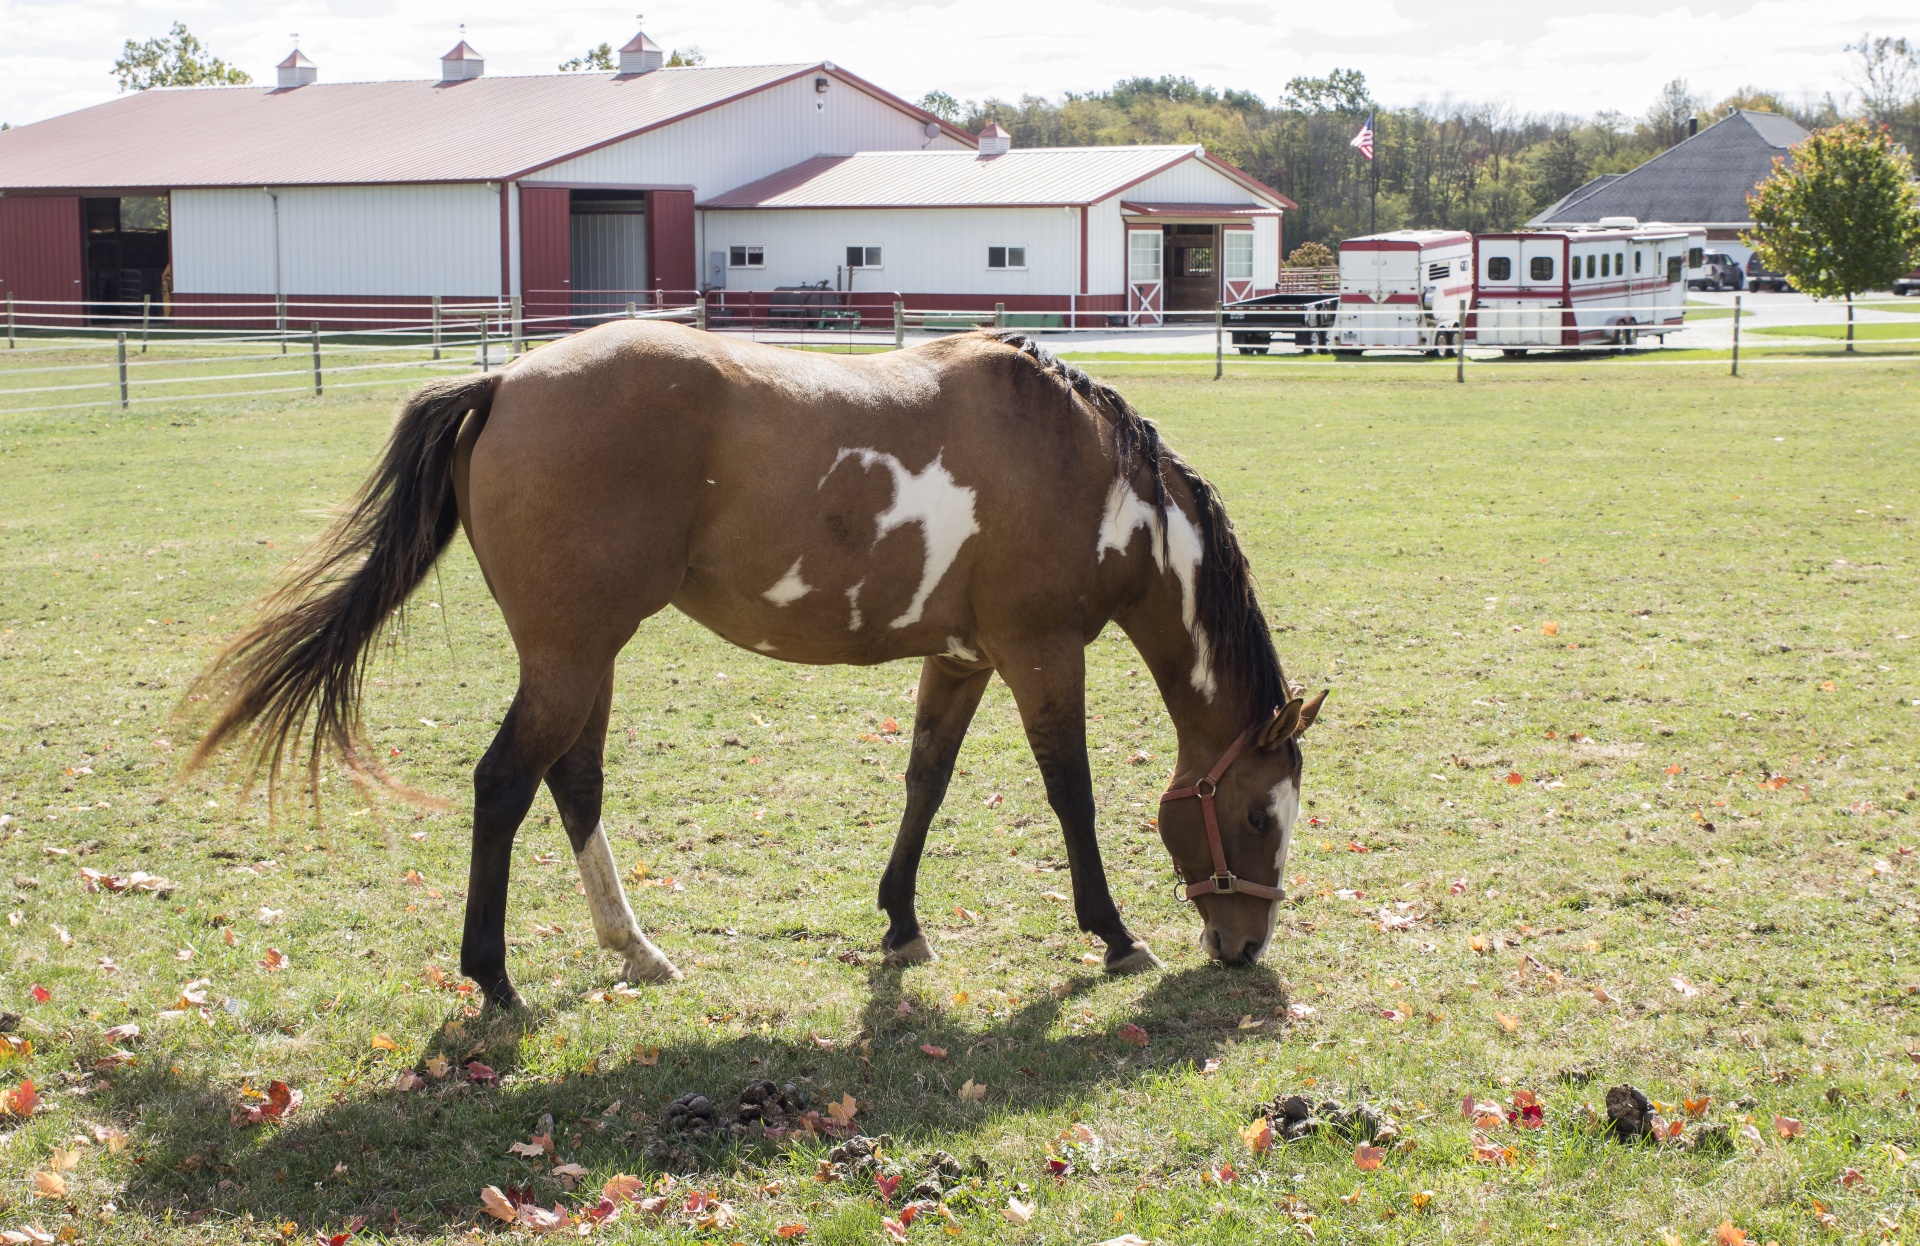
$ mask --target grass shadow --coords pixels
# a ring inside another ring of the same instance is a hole
[[[724,1119],[731,1116],[740,1090],[757,1079],[796,1083],[820,1107],[846,1093],[856,1097],[861,1132],[893,1134],[908,1148],[989,1128],[1000,1111],[1030,1112],[1073,1103],[1101,1090],[1201,1064],[1240,1036],[1236,1021],[1247,1013],[1285,1013],[1286,991],[1271,970],[1204,967],[1158,976],[1123,1019],[1096,1026],[1076,1001],[1101,979],[1093,970],[977,1023],[913,991],[911,970],[874,969],[857,1033],[829,1044],[810,1036],[732,1033],[660,1047],[656,1063],[632,1055],[565,1076],[524,1075],[515,1054],[553,1015],[535,1010],[471,1018],[450,1014],[414,1068],[445,1058],[454,1068],[412,1093],[392,1089],[401,1064],[373,1065],[328,1103],[307,1103],[282,1124],[234,1125],[232,1091],[158,1062],[115,1085],[112,1105],[129,1127],[140,1163],[118,1200],[124,1209],[177,1222],[235,1218],[318,1227],[364,1217],[370,1229],[394,1233],[439,1232],[474,1219],[486,1184],[522,1189],[548,1206],[566,1194],[550,1169],[556,1156],[583,1165],[596,1181],[613,1172],[697,1171],[719,1179],[796,1163],[806,1171],[834,1139],[806,1132],[719,1138],[697,1148],[666,1129],[665,1104],[685,1090],[709,1095]],[[555,1154],[531,1159],[509,1153],[551,1116]],[[473,1082],[459,1071],[467,1060],[481,1060],[497,1073],[497,1084]],[[989,1088],[984,1102],[962,1102],[957,1089],[969,1078]],[[1145,1045],[1121,1032],[1128,1023],[1146,1031]],[[1267,1041],[1288,1041],[1277,1020]],[[922,1045],[947,1051],[936,1059]]]

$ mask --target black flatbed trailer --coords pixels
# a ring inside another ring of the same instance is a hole
[[[1335,291],[1283,291],[1228,304],[1223,309],[1224,327],[1230,332],[1232,344],[1242,354],[1265,354],[1274,343],[1285,341],[1309,350],[1326,348],[1338,309],[1340,295]]]

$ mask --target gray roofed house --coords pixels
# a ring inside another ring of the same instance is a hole
[[[1808,131],[1790,118],[1769,112],[1738,110],[1627,173],[1604,175],[1575,190],[1528,221],[1528,227],[1545,228],[1595,224],[1604,217],[1632,217],[1642,221],[1705,227],[1709,241],[1743,262],[1750,249],[1738,243],[1739,233],[1753,225],[1748,199],[1756,184],[1771,174],[1775,157],[1790,158],[1788,149],[1808,138]]]

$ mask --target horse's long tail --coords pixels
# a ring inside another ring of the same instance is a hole
[[[469,411],[482,422],[490,411],[498,374],[435,381],[421,388],[403,407],[381,463],[361,487],[342,516],[294,568],[286,581],[261,603],[259,621],[233,641],[194,681],[188,700],[212,702],[213,720],[185,766],[192,772],[228,743],[242,742],[241,771],[249,780],[268,770],[270,800],[289,747],[297,748],[310,723],[308,777],[316,782],[323,754],[333,750],[353,771],[387,782],[380,766],[363,758],[356,744],[361,693],[372,642],[382,633],[450,541],[459,522],[453,479],[456,444]]]

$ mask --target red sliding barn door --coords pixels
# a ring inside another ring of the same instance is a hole
[[[648,193],[647,231],[648,245],[648,273],[655,289],[666,292],[669,302],[691,300],[697,287],[694,193],[690,190],[655,190]]]
[[[521,281],[524,313],[530,334],[563,328],[562,318],[571,315],[570,191],[563,188],[521,188],[519,193]]]
[[[81,307],[32,307],[37,302],[77,304],[83,297],[82,238],[78,197],[0,197],[0,303],[10,294],[14,303],[16,323],[76,324]]]

